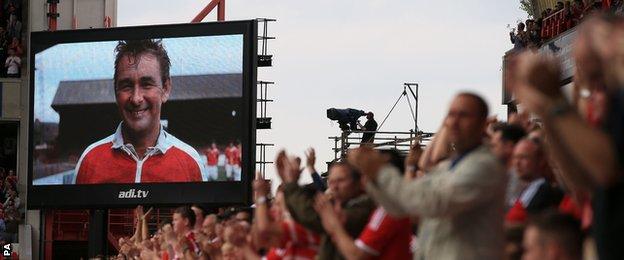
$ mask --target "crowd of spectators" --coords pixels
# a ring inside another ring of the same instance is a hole
[[[5,169],[4,167],[0,167],[0,191],[0,244],[17,243],[18,226],[22,218],[23,212],[23,204],[18,196],[17,187],[17,178],[15,170],[11,169]]]
[[[330,165],[327,180],[322,180],[315,169],[314,150],[306,152],[305,168],[298,156],[281,151],[274,162],[281,184],[272,197],[269,182],[257,177],[253,184],[255,204],[249,209],[209,214],[199,206],[183,206],[174,211],[171,223],[164,223],[153,235],[149,234],[146,222],[151,212],[138,207],[136,211],[137,226],[134,236],[119,239],[120,252],[117,259],[464,259],[624,259],[624,247],[620,245],[624,230],[624,137],[624,48],[624,18],[603,13],[585,20],[579,29],[573,52],[577,70],[574,80],[574,98],[567,100],[560,89],[561,63],[553,57],[529,49],[513,56],[507,79],[510,89],[525,111],[510,115],[505,123],[489,116],[488,106],[480,96],[469,92],[458,93],[452,101],[442,125],[426,148],[414,146],[404,160],[396,151],[377,151],[367,144],[351,150],[345,160]],[[300,186],[299,178],[305,172],[311,174],[314,182]]]
[[[0,60],[5,61],[4,69],[0,73],[0,77],[12,77],[16,78],[20,77],[22,60],[25,54],[24,47],[22,41],[22,6],[20,0],[9,0],[0,2],[2,10],[0,12]]]
[[[583,18],[601,10],[605,10],[619,15],[624,14],[623,0],[604,1],[590,0],[574,0],[572,1],[560,1],[552,8],[548,8],[542,11],[539,17],[535,19],[528,19],[524,22],[518,23],[516,28],[513,28],[510,34],[511,43],[514,44],[514,50],[521,50],[525,48],[539,48],[544,42],[573,27],[580,23]]]

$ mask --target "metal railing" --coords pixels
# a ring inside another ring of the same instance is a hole
[[[263,143],[257,143],[256,146],[257,151],[255,165],[256,163],[256,171],[259,172],[262,178],[265,179],[266,173],[266,168],[267,164],[273,164],[272,160],[268,162],[266,158],[267,152],[266,153],[267,147],[273,147],[274,145],[275,144]]]
[[[347,130],[342,132],[340,136],[329,137],[329,139],[334,141],[334,148],[332,149],[334,153],[334,159],[332,162],[345,158],[349,150],[357,148],[363,144],[370,145],[376,149],[394,149],[402,153],[407,154],[412,146],[418,144],[423,146],[431,140],[433,133],[428,133],[420,131],[416,132],[411,130],[408,132],[395,132],[373,131]],[[373,142],[362,142],[363,134],[374,134]]]

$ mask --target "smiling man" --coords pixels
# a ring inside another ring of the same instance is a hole
[[[75,184],[113,183],[170,182],[187,182],[204,181],[202,177],[205,170],[199,155],[195,149],[166,132],[160,122],[161,108],[170,96],[172,88],[169,72],[170,60],[160,41],[150,40],[136,40],[132,41],[121,41],[116,48],[114,87],[116,103],[122,120],[114,134],[90,145],[82,154],[76,166]]]

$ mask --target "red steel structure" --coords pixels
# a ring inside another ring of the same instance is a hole
[[[211,0],[205,8],[201,10],[199,14],[190,22],[192,23],[196,23],[201,22],[216,6],[217,8],[217,21],[225,21],[225,0]]]
[[[88,241],[89,220],[89,210],[51,210],[46,213],[45,218],[44,249],[45,253],[44,255],[46,260],[56,259],[54,256],[54,242],[84,242]],[[119,250],[118,243],[118,239],[122,237],[132,237],[134,230],[134,223],[136,223],[136,217],[133,209],[110,209],[108,215],[108,240],[109,246],[117,251]],[[173,208],[161,208],[153,210],[152,216],[148,222],[148,228],[151,230],[156,230],[160,224],[171,220],[173,212]]]
[[[57,19],[59,16],[59,14],[57,10],[57,7],[59,0],[48,0],[48,14],[47,12],[48,20],[48,26],[49,31],[56,31],[57,29]]]

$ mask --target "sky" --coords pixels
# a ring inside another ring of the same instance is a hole
[[[491,114],[506,119],[506,109],[501,103],[501,66],[503,53],[512,48],[508,35],[508,26],[527,16],[519,7],[519,0],[484,0],[476,1],[454,0],[439,1],[429,0],[319,0],[315,1],[289,0],[226,0],[226,20],[244,20],[262,17],[278,19],[269,28],[269,35],[278,38],[269,42],[268,50],[273,56],[273,67],[258,69],[258,80],[276,82],[269,90],[269,98],[276,101],[268,105],[268,115],[273,118],[272,130],[258,130],[258,142],[276,144],[266,152],[271,160],[280,148],[301,156],[308,146],[317,149],[317,167],[320,172],[326,169],[324,162],[333,159],[333,142],[327,137],[340,135],[338,124],[326,119],[326,108],[353,108],[375,112],[377,123],[381,122],[403,90],[403,82],[419,83],[418,123],[420,130],[433,133],[440,126],[453,95],[461,91],[471,91],[482,95],[490,105]],[[117,26],[125,26],[190,22],[210,0],[118,0]],[[408,131],[414,127],[406,100],[402,100],[383,126],[382,131]],[[216,20],[216,10],[203,20],[207,22]],[[268,166],[267,177],[275,178],[273,167]],[[305,174],[302,182],[309,182],[309,177]]]

